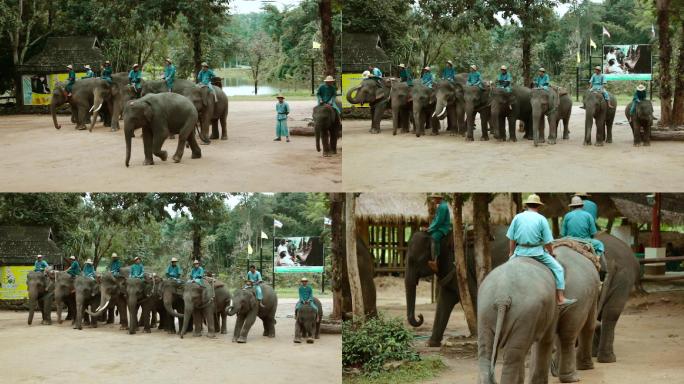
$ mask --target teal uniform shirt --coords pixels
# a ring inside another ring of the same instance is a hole
[[[548,89],[549,83],[550,85],[550,80],[549,75],[545,73],[545,74],[540,76],[538,75],[534,77],[533,82],[535,88],[537,88]]]
[[[82,273],[84,276],[89,277],[94,279],[95,277],[95,270],[92,264],[88,264],[88,263],[84,265],[84,267]]]
[[[479,71],[472,71],[468,73],[467,81],[467,85],[470,86],[480,86],[482,85],[481,78]]]
[[[168,89],[172,91],[176,73],[176,67],[172,64],[170,64],[165,67],[164,72],[164,78]]]
[[[448,66],[443,70],[442,75],[442,79],[454,82],[456,76],[456,72],[454,68],[452,67],[448,67]]]
[[[48,269],[48,263],[44,260],[37,260],[34,264],[34,271],[39,272],[43,272],[47,267]]]
[[[429,88],[432,88],[434,80],[434,75],[430,72],[426,72],[421,76],[421,80],[422,84]]]
[[[89,68],[86,72],[86,75],[82,78],[86,79],[84,78],[91,78],[95,77],[95,76],[94,72],[90,69]]]
[[[435,216],[432,221],[427,231],[432,234],[436,232],[440,233],[442,236],[446,236],[451,230],[450,214],[447,201],[441,201],[436,210]]]
[[[107,66],[103,69],[101,78],[111,84],[112,82],[112,71],[113,73],[111,66]]]
[[[201,280],[204,276],[204,271],[203,267],[199,266],[200,267],[193,267],[191,271],[191,279],[196,280],[196,279],[200,279]]]
[[[130,270],[129,277],[133,278],[137,278],[141,279],[144,278],[144,268],[142,263],[138,264],[139,263],[136,263],[131,266]]]
[[[413,82],[412,74],[411,73],[408,69],[405,68],[401,70],[399,74],[400,78],[400,82],[405,82],[410,86],[412,86]]]
[[[633,96],[632,103],[630,109],[630,115],[634,115],[636,108],[637,104],[645,99],[647,95],[645,90],[643,91],[636,91]]]
[[[603,87],[606,83],[605,76],[602,74],[598,74],[594,73],[591,77],[589,82],[591,85],[591,91],[598,91],[602,92],[605,100],[608,101],[610,100],[608,91]]]
[[[371,72],[373,77],[382,78],[383,76],[383,75],[381,71],[378,67],[374,67]]]
[[[181,268],[177,265],[168,265],[166,273],[166,277],[171,278],[177,279],[181,277]]]
[[[539,213],[527,210],[516,215],[510,225],[506,235],[511,240],[516,241],[516,246],[514,254],[520,256],[539,256],[545,254],[544,245],[551,243],[553,239],[552,233],[546,218]]]
[[[309,304],[318,312],[318,308],[313,300],[313,291],[311,286],[307,284],[306,286],[300,285],[298,290],[299,296],[299,300],[296,306],[297,311],[305,301],[310,301]]]
[[[276,121],[276,137],[279,138],[282,136],[289,137],[289,132],[287,122],[288,115],[290,111],[289,106],[286,101],[282,103],[278,102],[276,105],[276,110],[277,114]]]
[[[581,209],[573,209],[564,216],[561,231],[561,236],[568,236],[586,239],[590,239],[595,235],[597,231],[594,219],[590,213]]]
[[[598,206],[592,201],[587,199],[583,199],[584,206],[584,210],[590,213],[596,222],[598,218]]]
[[[79,264],[78,261],[74,260],[71,264],[69,268],[66,272],[73,277],[77,276],[78,275],[81,273],[81,269]]]
[[[66,87],[67,92],[71,92],[74,84],[75,84],[76,80],[75,70],[69,70],[68,75],[68,79]]]
[[[341,111],[339,109],[337,105],[336,100],[337,91],[335,86],[324,83],[324,84],[320,85],[317,91],[317,99],[319,103],[323,103],[331,105],[336,111],[339,115]]]
[[[260,281],[262,281],[262,277],[259,271],[255,271],[255,274],[248,270],[247,275],[247,279],[255,284],[252,285],[255,287],[256,298],[260,301],[263,300],[263,295],[261,286],[257,284]]]
[[[502,88],[510,92],[511,90],[512,76],[507,72],[505,73],[499,73],[496,84],[498,88]]]
[[[117,276],[120,274],[121,263],[120,260],[116,259],[112,261],[110,265],[109,270],[112,274],[112,275]]]
[[[136,89],[137,90],[141,89],[141,83],[142,79],[141,72],[139,71],[131,70],[129,73],[128,77],[129,81],[129,84],[133,85]]]
[[[197,75],[197,79],[198,83],[208,86],[211,92],[214,92],[213,87],[212,83],[211,85],[211,80],[215,77],[214,72],[210,69],[205,70],[203,69],[199,71]]]

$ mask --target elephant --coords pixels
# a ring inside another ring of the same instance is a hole
[[[277,308],[277,295],[271,286],[263,283],[261,285],[263,297],[262,306],[259,306],[257,301],[254,287],[242,288],[236,289],[233,294],[233,302],[228,311],[229,316],[237,315],[232,341],[239,343],[246,343],[248,334],[256,319],[258,317],[262,320],[264,329],[263,335],[271,338],[275,338],[275,326],[276,322],[275,315]]]
[[[413,120],[412,113],[412,103],[411,86],[410,88],[406,82],[393,82],[390,92],[390,99],[393,121],[393,135],[397,135],[397,130],[400,129],[402,133],[408,133],[410,129],[409,124]]]
[[[106,322],[113,323],[114,315],[113,311],[115,306],[119,313],[119,317],[120,329],[124,330],[128,328],[126,278],[123,276],[128,276],[129,272],[129,267],[122,267],[118,276],[114,276],[111,272],[106,272],[99,277],[100,295],[100,303],[95,311],[85,310],[90,316],[101,316],[106,310],[110,311]]]
[[[438,270],[436,277],[441,288],[441,292],[438,299],[432,333],[427,346],[436,347],[441,346],[441,341],[453,308],[460,300],[457,278],[454,272],[454,256],[452,235],[442,239]],[[423,325],[423,317],[420,313],[416,320],[415,313],[416,288],[421,278],[429,277],[434,274],[428,265],[431,255],[430,251],[432,239],[427,232],[420,231],[414,233],[409,240],[407,254],[405,277],[405,288],[407,308],[407,320],[414,328]],[[492,228],[493,239],[489,246],[492,253],[492,266],[495,267],[505,262],[507,258],[508,240],[505,235],[507,228],[503,226],[497,226]],[[469,258],[467,267],[469,288],[474,300],[477,289],[474,263],[473,258]],[[469,244],[466,250],[469,255],[473,253],[472,244]]]
[[[641,100],[637,105],[635,111],[635,115],[631,117],[630,112],[633,102],[632,100],[625,108],[625,115],[630,122],[630,125],[632,129],[634,138],[634,146],[642,146],[642,142],[644,146],[650,146],[650,139],[653,120],[653,107],[650,100]]]
[[[321,142],[322,140],[323,152],[323,156],[328,157],[333,154],[337,154],[337,140],[341,133],[341,122],[338,118],[337,113],[334,108],[327,104],[321,104],[314,107],[312,113],[314,125],[317,151],[321,152]]]
[[[98,78],[89,78],[76,81],[73,86],[70,99],[68,93],[63,83],[57,83],[53,89],[50,106],[50,110],[55,128],[60,130],[61,126],[57,122],[56,111],[58,107],[68,102],[71,107],[72,120],[76,125],[76,129],[85,131],[88,118],[89,109],[93,104],[93,90],[98,87],[104,87],[107,82]]]
[[[489,92],[490,85],[486,84],[482,88],[478,86],[464,86],[464,105],[466,117],[467,132],[466,137],[466,141],[474,141],[473,134],[476,114],[480,114],[482,129],[482,135],[480,140],[485,141],[489,140],[488,133],[488,124],[490,120],[490,90]]]
[[[433,89],[421,84],[415,84],[412,88],[412,104],[413,118],[415,122],[415,133],[418,138],[425,132],[425,128],[427,127],[431,128],[433,136],[434,135],[438,134],[440,126],[439,120],[435,115],[436,99]]]
[[[161,297],[167,317],[168,315],[168,325],[166,329],[169,334],[176,334],[175,325],[175,314],[182,318],[184,311],[184,306],[183,297],[184,285],[180,280],[167,278],[162,281],[161,286]],[[182,328],[182,324],[179,322],[179,332]],[[192,323],[189,321],[190,327],[192,327]]]
[[[228,98],[221,88],[214,86],[213,89],[216,94],[216,99],[207,86],[202,87],[194,86],[190,88],[186,88],[182,94],[192,101],[198,113],[198,121],[200,125],[200,138],[204,144],[209,144],[211,139],[219,139],[218,127],[219,121],[221,124],[221,140],[228,140],[227,130]],[[210,124],[212,127],[212,132],[210,137],[209,130]]]
[[[37,308],[41,311],[42,317],[41,324],[46,325],[51,325],[51,314],[54,295],[54,285],[44,272],[31,271],[27,274],[28,300],[29,311],[28,320],[28,325],[32,324],[35,309]]]
[[[544,116],[548,117],[549,133],[548,140],[549,144],[556,144],[557,138],[557,132],[560,121],[563,121],[564,126],[563,139],[565,140],[569,139],[569,120],[572,107],[572,101],[570,97],[564,89],[557,87],[549,87],[548,90],[536,88],[531,91],[532,116],[532,130],[535,146],[545,142],[545,127]]]
[[[382,79],[378,81],[369,78],[362,81],[360,85],[349,89],[346,95],[347,101],[352,104],[369,104],[372,122],[371,126],[370,133],[376,134],[380,133],[380,125],[384,112],[390,105],[390,92],[392,84],[391,79]]]
[[[320,339],[320,325],[323,314],[320,300],[314,297],[313,300],[318,310],[315,310],[313,306],[308,302],[302,304],[296,314],[295,332],[294,343],[301,343],[301,338],[304,337],[307,339],[307,343],[314,343],[314,339]]]
[[[571,96],[563,89],[561,89],[558,108],[557,113],[557,117],[553,120],[555,120],[556,125],[553,129],[554,134],[556,133],[561,121],[563,122],[563,135],[562,140],[569,140],[569,123],[573,104]]]
[[[456,75],[456,81],[452,82],[445,80],[441,80],[434,83],[433,88],[435,95],[436,102],[435,111],[435,116],[440,119],[447,117],[447,130],[454,134],[465,134],[466,130],[465,115],[465,108],[464,89],[467,75],[463,74]]]
[[[172,313],[175,317],[183,317],[183,322],[179,337],[183,338],[189,327],[192,320],[193,322],[193,336],[197,337],[201,336],[203,319],[206,322],[208,331],[207,337],[211,338],[215,338],[215,329],[220,327],[221,334],[227,334],[227,310],[231,301],[231,296],[229,291],[223,282],[217,281],[203,280],[204,286],[202,286],[193,281],[185,283],[183,289],[183,301],[184,311],[182,315],[174,310]],[[164,306],[169,308],[168,301],[164,301]]]
[[[583,106],[585,110],[585,134],[584,145],[591,145],[591,132],[594,122],[596,126],[596,146],[604,146],[604,141],[607,143],[612,143],[612,126],[616,110],[616,107],[611,108],[604,98],[602,92],[588,90],[584,95],[583,102]],[[610,105],[616,106],[616,99],[614,95],[610,93]]]
[[[519,120],[523,122],[525,127],[525,137],[530,137],[532,126],[532,117],[531,90],[525,86],[513,85],[509,93],[504,88],[492,87],[490,95],[491,121],[494,137],[500,141],[506,141],[506,121],[508,122],[509,134],[509,141],[513,142],[517,141],[516,134],[516,122]]]
[[[129,334],[136,334],[139,325],[138,318],[138,308],[142,309],[140,320],[143,326],[143,333],[151,333],[151,320],[153,316],[153,312],[159,307],[159,299],[158,288],[161,284],[161,278],[153,274],[146,273],[143,279],[130,277],[126,279],[126,287],[127,309],[129,318],[128,321],[128,328]]]
[[[129,83],[127,72],[120,72],[112,75],[112,82],[109,86],[109,92],[94,92],[94,96],[93,105],[96,106],[106,102],[111,113],[111,131],[117,131],[119,128],[119,121],[122,117],[124,106],[131,100],[136,98],[137,96],[133,88]],[[93,118],[90,128],[91,132],[95,122]],[[104,98],[104,96],[109,95],[108,99]],[[105,127],[109,124],[105,123]]]
[[[74,320],[75,306],[74,279],[68,273],[61,271],[54,271],[54,299],[57,315],[58,324],[62,324],[62,310],[65,305],[68,312],[66,320]]]
[[[185,97],[174,93],[164,93],[160,94],[150,94],[134,101],[130,101],[124,110],[124,126],[126,145],[126,166],[129,166],[132,139],[135,128],[143,128],[143,140],[145,155],[144,165],[154,165],[153,154],[164,161],[167,159],[167,152],[162,150],[162,145],[169,134],[179,134],[177,150],[173,157],[174,162],[180,162],[187,141],[192,151],[192,158],[201,158],[201,150],[196,140],[194,130],[198,117],[197,111],[191,101]]]
[[[80,330],[82,329],[82,324],[89,322],[92,328],[97,328],[98,317],[94,316],[89,319],[85,309],[89,307],[91,310],[97,307],[100,300],[100,290],[99,285],[95,279],[81,275],[75,278],[74,281],[76,309],[76,314],[73,328]]]
[[[142,83],[141,90],[141,96],[144,96],[148,94],[152,94],[167,93],[168,89],[165,80],[147,80]],[[181,94],[185,94],[186,90],[197,88],[197,85],[192,81],[184,79],[176,79],[174,82],[174,86],[172,90],[173,93]]]

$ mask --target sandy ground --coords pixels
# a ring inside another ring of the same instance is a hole
[[[2,372],[0,383],[66,383],[87,382],[110,383],[178,383],[217,382],[245,383],[252,382],[275,383],[291,383],[294,377],[303,382],[318,383],[341,383],[341,335],[323,335],[312,344],[293,344],[294,320],[289,316],[293,311],[295,299],[282,299],[278,310],[275,340],[260,336],[263,329],[259,319],[252,329],[246,344],[231,343],[231,334],[235,317],[228,317],[229,335],[220,335],[215,339],[187,337],[183,339],[155,330],[150,334],[129,335],[117,325],[102,325],[96,329],[85,328],[81,331],[73,330],[68,322],[47,326],[35,325],[26,326],[27,312],[0,311],[0,365]],[[332,304],[331,299],[322,299],[325,313],[330,313]]]
[[[488,142],[478,141],[482,131],[475,130],[475,142],[465,142],[463,137],[446,135],[417,137],[410,133],[392,135],[392,120],[382,120],[381,134],[369,134],[370,120],[344,120],[345,148],[343,169],[344,189],[348,191],[388,191],[421,192],[429,191],[482,192],[519,190],[523,184],[525,189],[543,192],[559,192],[569,190],[598,190],[608,192],[624,192],[656,189],[660,191],[680,191],[684,189],[683,161],[681,155],[684,146],[682,142],[653,142],[650,147],[633,147],[633,136],[624,116],[624,106],[619,106],[613,131],[613,145],[583,147],[584,127],[584,111],[575,105],[571,115],[570,140],[534,148],[530,141],[519,139],[517,143],[500,143],[490,138]]]
[[[98,122],[92,132],[75,130],[69,115],[58,115],[58,121],[62,126],[61,130],[55,130],[50,115],[26,115],[0,116],[0,190],[17,192],[32,191],[184,191],[333,191],[341,189],[341,150],[336,156],[325,158],[315,151],[315,138],[295,136],[290,143],[271,141],[275,136],[274,101],[231,101],[228,119],[228,141],[214,141],[209,145],[202,145],[202,159],[191,159],[191,151],[186,148],[182,161],[177,164],[170,160],[163,162],[155,157],[155,166],[142,166],[144,155],[140,129],[137,133],[132,145],[131,168],[125,168],[125,144],[123,130],[113,133]],[[315,101],[291,101],[290,127],[307,125],[304,119],[310,118]],[[175,152],[177,140],[166,140],[164,147],[171,155]]]
[[[595,362],[595,370],[580,371],[581,382],[603,384],[684,383],[684,367],[681,362],[684,351],[684,290],[684,286],[674,287],[677,291],[663,292],[655,291],[664,287],[646,285],[648,295],[631,298],[625,311],[619,320],[616,332],[615,351],[618,361],[612,364],[603,364]],[[420,348],[425,355],[439,355],[449,368],[437,378],[423,383],[427,384],[476,383],[478,378],[478,372],[476,356],[477,350],[476,339],[463,339],[468,332],[461,307],[458,304],[451,317],[445,335],[447,347],[437,348]],[[402,279],[382,278],[379,285],[378,296],[378,306],[382,312],[405,318],[405,300]],[[430,304],[430,283],[420,282],[418,293],[419,297],[417,311],[425,316],[425,323],[415,331],[418,335],[417,345],[422,346],[429,335],[434,315],[434,304]],[[558,379],[550,376],[549,383],[559,383]],[[500,377],[501,359],[497,365]]]

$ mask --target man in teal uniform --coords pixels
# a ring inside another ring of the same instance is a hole
[[[276,137],[273,141],[281,141],[281,137],[284,136],[286,137],[286,142],[290,142],[287,121],[289,113],[290,113],[289,104],[284,101],[285,97],[281,94],[278,94],[277,96],[276,113],[277,111],[276,124]]]
[[[263,297],[262,289],[260,285],[263,282],[261,274],[258,270],[257,272],[255,265],[251,265],[247,274],[247,279],[255,288],[256,297],[260,307],[264,307],[262,303]]]
[[[43,272],[47,269],[49,265],[48,264],[44,259],[43,261],[42,255],[37,255],[36,257],[37,259],[34,264],[34,271],[37,272]]]
[[[337,91],[335,85],[335,80],[332,76],[328,75],[324,80],[324,84],[319,87],[317,91],[317,98],[319,105],[327,104],[331,106],[336,112],[336,123],[338,128],[341,127],[341,123],[340,116],[341,112],[338,106],[336,101]]]
[[[543,204],[538,195],[533,194],[528,197],[525,203],[527,210],[515,216],[510,226],[506,235],[509,240],[509,258],[520,257],[530,257],[543,264],[550,269],[553,274],[555,279],[557,304],[560,306],[567,306],[575,303],[577,299],[569,299],[564,297],[564,269],[553,256],[552,244],[553,238],[547,219],[537,212]]]
[[[578,192],[573,196],[578,196],[582,199],[584,204],[583,209],[591,214],[595,221],[599,220],[598,219],[598,208],[597,204],[590,200],[589,201],[590,194],[589,194],[585,192]]]
[[[204,286],[203,280],[204,276],[204,271],[203,267],[200,266],[200,264],[199,260],[194,260],[193,262],[193,266],[191,272],[191,281],[193,281],[201,286]]]
[[[561,236],[569,236],[590,241],[598,256],[603,257],[604,251],[605,250],[604,245],[600,240],[594,239],[597,230],[593,216],[588,212],[583,209],[584,203],[582,199],[578,196],[573,196],[569,205],[573,209],[564,216],[561,229]]]
[[[591,91],[595,91],[602,92],[604,98],[608,104],[609,108],[614,108],[616,107],[610,104],[610,99],[608,91],[604,87],[606,83],[605,76],[601,72],[601,67],[597,65],[594,69],[594,73],[591,77],[589,81],[591,87]]]
[[[408,70],[404,64],[399,64],[400,72],[399,71],[400,82],[405,82],[409,85],[407,86],[412,86],[413,84],[413,80],[412,75],[410,70]]]
[[[165,64],[163,79],[165,80],[167,87],[168,92],[172,92],[173,87],[176,73],[176,68],[172,63],[171,59],[170,58],[166,58],[166,66]]]
[[[443,196],[439,194],[432,194],[430,196],[433,205],[436,205],[435,215],[427,230],[432,239],[431,250],[431,259],[428,263],[429,267],[436,273],[438,270],[438,263],[437,261],[441,253],[441,239],[448,235],[451,230],[451,219],[448,204],[447,202],[443,200]]]
[[[646,88],[643,84],[639,84],[637,87],[633,97],[632,102],[630,109],[628,121],[629,120],[630,123],[636,111],[637,104],[642,101],[646,99],[647,94],[646,92]]]
[[[500,72],[497,78],[496,84],[497,88],[501,88],[505,90],[506,92],[510,93],[511,91],[512,76],[507,72],[507,68],[504,64],[500,68]]]
[[[141,96],[142,76],[141,72],[139,70],[139,64],[134,64],[132,69],[129,73],[128,77],[129,83],[133,88],[136,94],[136,98],[139,98]]]
[[[383,74],[381,70],[376,66],[369,66],[369,69],[371,73],[372,77],[374,77],[380,79],[383,77]]]
[[[76,81],[76,77],[75,72],[72,65],[70,64],[68,65],[67,66],[68,72],[68,76],[67,83],[65,88],[68,93],[67,97],[71,97],[72,88]]]
[[[90,278],[95,279],[95,270],[93,266],[93,263],[91,259],[87,259],[85,262],[84,267],[82,273],[85,276]]]
[[[431,67],[427,66],[423,69],[423,73],[421,76],[421,83],[427,87],[432,88],[434,81],[434,76],[431,71]]]
[[[120,271],[121,265],[118,255],[116,253],[112,253],[111,257],[112,261],[109,267],[109,270],[113,276],[118,276],[120,275]]]
[[[451,60],[447,60],[445,68],[443,70],[442,75],[442,79],[447,80],[453,83],[455,81],[456,73],[455,69],[453,67],[453,63]]]
[[[537,77],[536,75],[533,80],[534,88],[538,88],[546,90],[548,90],[549,85],[550,83],[550,79],[544,68],[539,68]]]
[[[82,78],[91,78],[95,77],[95,73],[92,70],[90,66],[91,65],[85,65],[84,67],[86,70],[86,75]]]
[[[112,72],[113,72],[110,61],[105,61],[102,72],[101,78],[111,84],[113,80],[112,79]]]
[[[215,76],[214,72],[210,69],[207,62],[204,62],[201,64],[202,68],[198,73],[196,82],[201,86],[207,86],[214,97],[215,102],[217,101],[217,97],[215,92],[211,83],[212,80]]]
[[[144,267],[143,265],[140,257],[136,257],[134,260],[134,264],[131,266],[129,276],[130,278],[134,278],[143,279],[144,277]]]
[[[479,88],[483,88],[483,84],[481,80],[481,76],[476,65],[475,66],[474,64],[470,66],[470,71],[467,78],[467,85],[470,86],[478,86]]]
[[[177,264],[178,260],[176,257],[172,257],[171,262],[171,263],[167,268],[166,274],[165,274],[167,278],[176,279],[176,280],[180,279],[181,275],[181,269]]]
[[[75,256],[70,256],[71,264],[68,270],[66,271],[72,278],[77,276],[80,275],[81,271],[80,265],[76,259]]]
[[[299,308],[300,310],[301,305],[307,302],[318,312],[318,309],[313,299],[313,292],[312,288],[308,284],[308,278],[304,277],[300,279],[301,283],[298,290],[299,296],[299,300],[296,305],[295,312],[295,316],[296,318]]]

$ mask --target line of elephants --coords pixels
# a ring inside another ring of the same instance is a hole
[[[181,339],[189,330],[197,337],[202,335],[202,328],[206,325],[207,337],[215,338],[217,332],[227,334],[227,316],[236,316],[232,342],[246,343],[250,330],[258,318],[262,320],[265,337],[274,338],[278,300],[276,292],[269,284],[261,284],[263,296],[262,305],[258,303],[254,287],[239,287],[231,293],[226,284],[218,280],[204,279],[204,287],[194,282],[162,278],[155,274],[146,273],[144,279],[128,278],[128,267],[124,267],[118,277],[107,271],[94,279],[83,276],[72,277],[64,272],[30,272],[27,277],[29,300],[28,325],[32,324],[35,310],[40,311],[42,316],[41,324],[52,324],[51,314],[54,304],[58,323],[62,323],[63,308],[67,308],[67,320],[72,320],[73,328],[81,330],[84,324],[96,328],[99,322],[114,323],[116,313],[119,317],[120,329],[127,330],[129,334],[135,334],[142,325],[144,333],[151,333],[151,329],[156,326],[170,334],[179,334]],[[294,341],[299,343],[303,337],[309,343],[319,338],[322,310],[321,301],[315,300],[318,311],[308,302],[301,305],[295,322]],[[178,331],[175,322],[175,318],[179,318]]]
[[[571,97],[565,89],[558,87],[549,87],[548,91],[513,84],[510,93],[485,81],[483,87],[466,85],[467,74],[458,74],[455,81],[439,80],[430,88],[418,82],[410,86],[393,78],[365,79],[357,86],[350,88],[346,94],[347,101],[352,104],[370,105],[371,123],[370,133],[380,133],[380,123],[386,110],[391,109],[394,136],[399,131],[408,133],[412,124],[416,136],[420,137],[427,130],[437,135],[440,128],[440,120],[447,119],[447,130],[453,135],[458,134],[465,135],[467,141],[473,141],[476,115],[480,116],[482,135],[480,140],[489,140],[489,131],[497,141],[516,141],[516,122],[522,122],[525,129],[524,138],[534,141],[535,146],[545,142],[546,123],[548,122],[548,144],[555,144],[558,137],[558,125],[563,122],[562,140],[569,139],[569,122],[573,104]],[[605,100],[600,92],[587,91],[583,98],[583,105],[586,113],[584,145],[592,145],[591,128],[596,127],[595,145],[600,146],[612,142],[612,128],[616,110],[616,100],[614,95],[610,95],[610,104]],[[652,118],[651,101],[643,100],[639,110],[641,125],[631,124],[637,145],[637,137],[649,137]],[[629,118],[629,108],[625,112]],[[508,122],[508,135],[505,131]],[[648,143],[645,138],[641,142]]]

